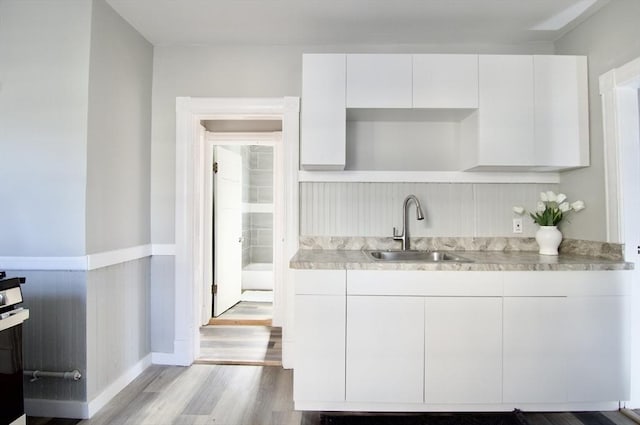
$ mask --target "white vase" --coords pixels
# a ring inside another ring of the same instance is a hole
[[[536,233],[535,238],[539,246],[539,254],[544,255],[551,255],[558,256],[558,248],[562,240],[562,233],[558,230],[557,226],[540,226],[539,230]]]

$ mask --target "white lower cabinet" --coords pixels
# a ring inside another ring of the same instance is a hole
[[[351,402],[412,403],[423,403],[424,331],[424,301],[422,297],[364,296],[348,296],[347,304],[346,399]]]
[[[296,353],[294,377],[294,397],[298,410],[454,410],[550,409],[602,409],[603,403],[612,408],[630,397],[630,273],[613,271],[519,272],[445,272],[296,270]]]
[[[566,328],[567,318],[567,301],[565,297],[504,297],[504,307],[503,342],[504,346],[503,367],[504,374],[503,387],[503,400],[508,403],[551,403],[565,402],[567,398],[567,332]]]
[[[425,303],[425,402],[432,404],[471,403],[500,403],[502,399],[502,298],[494,297],[427,297]]]
[[[345,271],[321,270],[297,270],[295,275],[296,283],[295,307],[296,343],[294,378],[294,398],[297,402],[339,402],[345,400],[345,320],[346,316]]]
[[[568,397],[570,402],[588,402],[604,400],[627,400],[630,389],[629,336],[629,297],[619,296],[598,296],[596,297],[570,297],[567,301],[569,327],[568,344]]]

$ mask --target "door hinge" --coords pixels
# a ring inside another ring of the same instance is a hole
[[[212,294],[217,294],[218,285],[216,284],[212,284],[211,287]]]
[[[216,173],[218,172],[218,162],[214,162],[213,165],[213,172]]]
[[[640,246],[637,246],[637,253],[640,254]]]

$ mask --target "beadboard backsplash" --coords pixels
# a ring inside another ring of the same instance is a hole
[[[558,184],[483,184],[461,183],[351,183],[329,182],[305,182],[300,184],[300,235],[385,237],[392,236],[393,227],[402,228],[402,205],[406,195],[413,194],[419,199],[426,218],[420,222],[416,220],[415,204],[411,203],[408,209],[408,226],[410,236],[435,237],[495,237],[534,236],[537,227],[528,216],[523,216],[523,234],[512,233],[512,219],[517,216],[512,212],[513,205],[520,205],[528,209],[534,209],[541,191],[558,190]]]

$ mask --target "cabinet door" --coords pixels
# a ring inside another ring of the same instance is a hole
[[[565,402],[567,398],[566,311],[566,298],[560,297],[505,297],[503,301],[504,305],[503,364],[503,401],[507,403],[520,402]]]
[[[346,56],[342,54],[309,54],[303,56],[302,92],[301,109],[301,141],[300,164],[303,169],[312,170],[344,170],[346,153],[346,111],[345,107],[346,63]]]
[[[568,375],[569,389],[568,395],[571,402],[606,401],[629,400],[630,394],[629,382],[630,374],[629,333],[629,298],[621,296],[600,296],[598,297],[571,297],[567,299],[568,305],[569,328],[568,345],[569,371]]]
[[[295,402],[306,401],[345,401],[345,296],[327,295],[296,295],[295,300],[296,353],[294,367],[294,398]]]
[[[345,401],[345,338],[346,316],[346,270],[294,270],[295,292],[294,316],[295,330],[294,385],[294,400],[298,402],[319,401]]]
[[[534,166],[534,122],[533,107],[534,103],[533,88],[533,57],[514,55],[479,55],[479,93],[477,166]]]
[[[392,402],[423,403],[424,332],[424,299],[419,297],[393,297],[349,296],[347,300],[346,400],[354,402]]]
[[[478,55],[448,54],[415,54],[413,58],[413,108],[478,108]]]
[[[347,108],[412,108],[412,56],[408,54],[349,54],[347,58],[347,93],[346,102]]]
[[[502,399],[502,298],[439,297],[426,299],[425,310],[425,403],[501,403]]]
[[[586,57],[568,56],[534,56],[535,118],[535,149],[536,165],[554,168],[589,166],[588,93]]]

